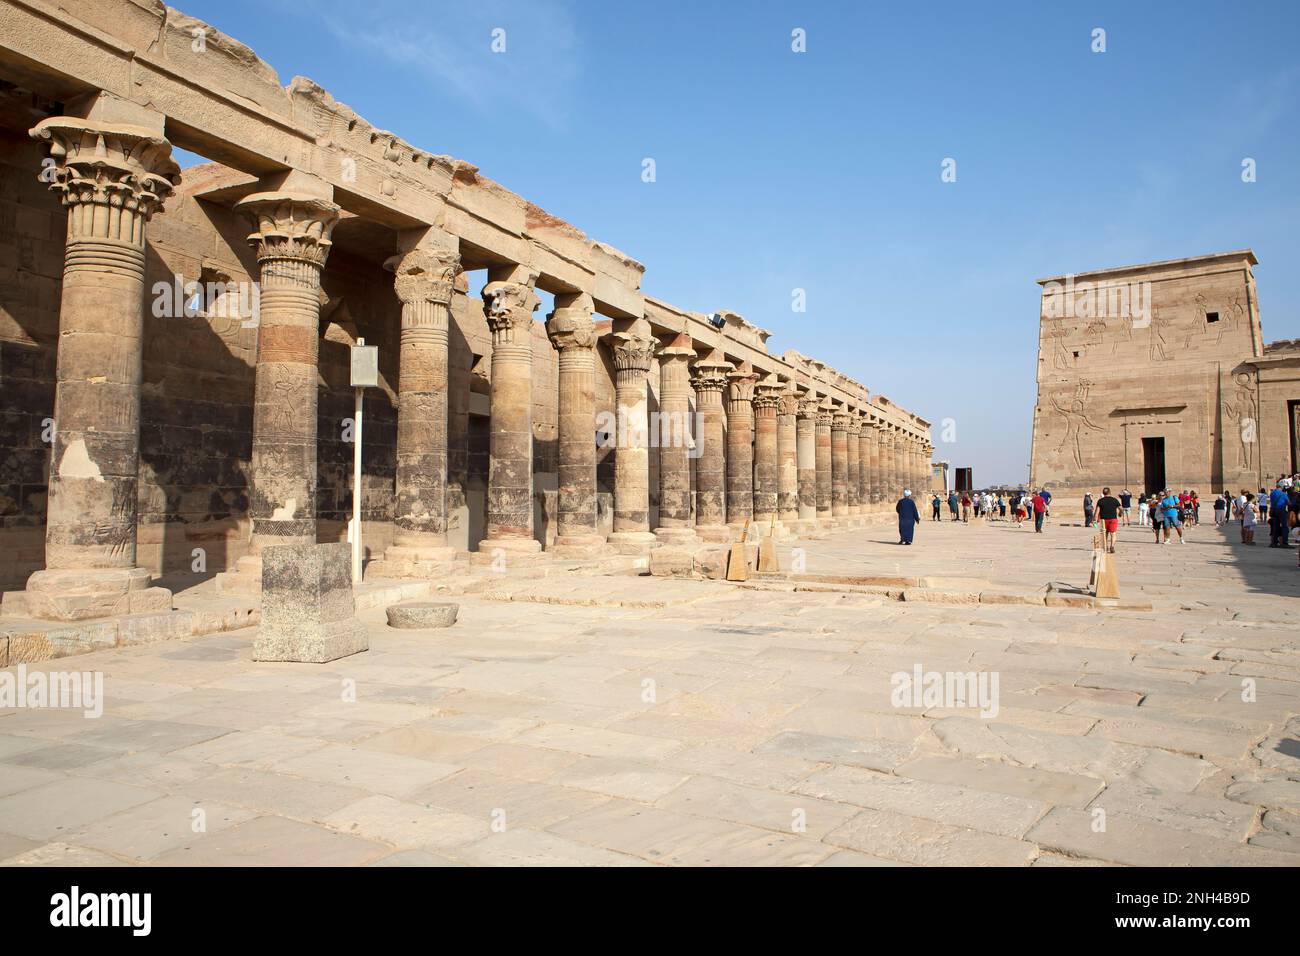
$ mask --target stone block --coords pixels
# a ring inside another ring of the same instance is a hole
[[[254,659],[260,661],[286,661],[323,663],[369,649],[366,629],[356,617],[349,547],[346,543],[274,546],[262,551],[262,622],[254,644]]]
[[[932,588],[917,587],[903,589],[902,597],[905,602],[920,602],[950,604],[975,604],[979,602],[980,594],[974,591],[951,591]]]
[[[451,602],[412,602],[389,606],[386,610],[387,620],[390,627],[408,629],[420,629],[448,627],[455,623],[458,613],[459,605]]]
[[[151,586],[151,573],[143,568],[72,570],[48,569],[34,573],[27,582],[26,601],[28,612],[35,618],[66,621],[78,621],[124,614],[169,610],[172,606],[172,595],[169,590]]]
[[[1016,593],[985,591],[981,591],[978,596],[979,604],[997,604],[1044,605],[1044,594],[1035,592],[1027,593]]]
[[[126,615],[118,620],[118,644],[144,644],[176,639],[190,636],[194,633],[195,623],[195,613],[187,611],[168,611],[157,613],[149,613]]]
[[[720,580],[725,576],[729,548],[702,548],[694,554],[692,559],[695,571],[711,580]]]
[[[695,573],[694,561],[691,551],[681,549],[665,547],[653,550],[649,557],[649,568],[652,576],[678,577],[693,577]]]

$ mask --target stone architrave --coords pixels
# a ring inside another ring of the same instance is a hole
[[[747,361],[728,374],[728,387],[726,403],[727,417],[727,461],[726,465],[727,519],[732,531],[739,531],[754,516],[754,477],[753,473],[754,457],[753,439],[754,431],[754,411],[752,406],[757,378]]]
[[[833,491],[832,474],[832,425],[834,413],[834,406],[828,397],[817,407],[816,442],[816,487],[817,519],[820,526],[829,527],[833,525],[832,495]]]
[[[347,542],[284,545],[263,548],[261,622],[253,643],[253,659],[259,661],[324,663],[369,649],[366,627],[357,619],[351,579],[351,551]]]
[[[701,444],[697,450],[695,516],[697,536],[706,541],[723,542],[731,540],[731,531],[727,524],[725,473],[725,414],[722,402],[722,395],[727,386],[727,375],[734,368],[717,349],[695,359],[693,367],[693,384],[701,427],[697,440]]]
[[[564,558],[596,555],[605,549],[605,537],[598,533],[595,425],[596,390],[595,351],[597,338],[592,317],[594,305],[590,295],[581,293],[556,297],[556,307],[547,320],[547,334],[558,354],[558,460],[557,535],[553,550]]]
[[[780,470],[778,432],[778,417],[782,385],[774,375],[756,383],[753,403],[754,427],[753,496],[753,514],[756,536],[765,536],[772,527],[778,511],[779,474]]]
[[[55,387],[55,429],[49,477],[44,569],[31,574],[27,584],[27,612],[41,619],[74,620],[146,610],[170,610],[171,592],[153,586],[150,570],[137,566],[137,505],[146,223],[170,195],[180,175],[158,117],[144,113],[141,125],[102,122],[97,119],[62,116],[42,120],[29,134],[50,148],[51,189],[60,194],[67,217]]]
[[[628,331],[610,334],[610,342],[615,371],[617,423],[615,457],[614,524],[608,543],[621,553],[643,554],[659,542],[649,529],[649,455],[648,374],[653,362],[657,343],[651,336],[648,322],[638,319]]]
[[[446,246],[426,245],[390,258],[385,264],[394,274],[394,289],[402,305],[398,382],[398,407],[393,544],[384,551],[384,574],[399,577],[425,577],[457,554],[447,541],[448,403],[448,348],[449,308],[459,267],[459,253]]]
[[[658,450],[660,487],[659,504],[659,527],[653,532],[664,545],[689,546],[700,541],[694,530],[691,512],[691,399],[690,363],[695,354],[690,336],[682,332],[659,352],[661,382],[659,409],[659,426],[653,437]]]
[[[487,323],[492,335],[491,380],[491,418],[485,538],[479,544],[477,562],[491,561],[499,551],[507,558],[536,554],[542,549],[533,532],[532,469],[532,316],[541,301],[532,288],[538,273],[521,265],[511,268],[491,271],[483,295]]]

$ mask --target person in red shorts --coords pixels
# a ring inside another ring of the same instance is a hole
[[[1103,496],[1096,504],[1096,516],[1103,523],[1105,548],[1110,553],[1115,553],[1115,542],[1119,519],[1123,509],[1121,501],[1111,494],[1109,487],[1104,487]]]

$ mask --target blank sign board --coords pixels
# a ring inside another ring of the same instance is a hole
[[[376,387],[378,383],[378,347],[360,345],[351,347],[351,386],[356,387]]]

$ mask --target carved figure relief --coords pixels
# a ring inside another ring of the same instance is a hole
[[[1086,383],[1081,383],[1084,397],[1080,398],[1076,390],[1076,396],[1067,408],[1055,395],[1050,399],[1053,406],[1065,421],[1066,429],[1064,438],[1058,448],[1058,452],[1064,451],[1068,448],[1077,469],[1082,469],[1082,443],[1084,430],[1101,431],[1102,427],[1091,421],[1086,409]]]

